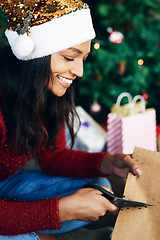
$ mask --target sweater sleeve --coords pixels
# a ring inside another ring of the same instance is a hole
[[[15,150],[7,139],[7,132],[6,127],[1,110],[0,108],[0,181],[2,181],[13,175],[13,174],[23,166],[29,161],[29,159],[26,155],[18,156],[18,154],[15,154]]]
[[[58,198],[52,198],[54,199],[49,199],[45,200],[30,202],[19,202],[0,200],[0,234],[3,235],[13,235],[24,234],[32,232],[47,230],[50,230],[59,229],[60,227],[59,211]]]
[[[91,153],[67,148],[66,143],[65,128],[63,125],[57,137],[56,144],[56,149],[54,152],[51,146],[47,149],[42,149],[39,159],[39,163],[42,169],[47,173],[52,175],[56,175],[70,177],[90,177],[107,176],[101,173],[100,174],[99,168],[104,155],[107,153],[103,152]]]
[[[0,235],[12,235],[23,234],[37,231],[58,229],[60,228],[59,207],[58,202],[58,198],[48,199],[39,201],[27,202],[0,200]],[[11,145],[6,139],[6,127],[3,118],[1,110],[0,111],[0,182],[6,179],[12,175],[18,170],[25,164],[29,161],[27,156],[17,156],[14,150]]]

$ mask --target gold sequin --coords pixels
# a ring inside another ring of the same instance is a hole
[[[50,21],[56,18],[72,12],[80,9],[84,9],[88,8],[88,5],[80,0],[35,0],[37,1],[29,0],[0,0],[0,5],[3,10],[5,15],[8,19],[9,25],[8,29],[15,31],[20,34],[27,32],[29,27],[36,26],[43,23]]]

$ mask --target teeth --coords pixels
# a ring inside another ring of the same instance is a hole
[[[73,81],[71,80],[69,80],[60,76],[58,76],[59,80],[64,83],[71,84],[72,84]]]

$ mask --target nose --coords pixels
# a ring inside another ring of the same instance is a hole
[[[72,66],[71,70],[70,70],[72,74],[77,76],[78,77],[82,77],[83,75],[83,60],[76,60],[78,61],[74,61]]]

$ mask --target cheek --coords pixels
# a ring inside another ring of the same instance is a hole
[[[51,58],[50,66],[52,74],[53,73],[55,73],[60,71],[61,69],[61,67],[63,64],[60,58],[58,57],[60,56],[53,55]]]
[[[50,91],[55,95],[59,97],[63,96],[65,94],[66,90],[66,89],[60,86],[56,78],[53,77],[53,79],[49,81],[48,88],[49,92]]]
[[[60,63],[57,65],[56,63],[56,65],[51,67],[51,71],[53,76],[54,76],[58,74],[64,73],[69,69],[65,66],[63,66],[65,65]]]
[[[62,74],[68,71],[69,71],[69,70],[71,66],[70,66],[71,64],[66,62],[62,59],[59,57],[56,58],[56,60],[54,56],[53,58],[52,56],[50,65],[52,74],[59,74],[63,73]]]
[[[55,81],[54,80],[54,76],[53,78],[49,80],[48,86],[48,90],[55,94],[56,96],[56,93],[57,89],[58,89],[56,85],[57,85]]]

